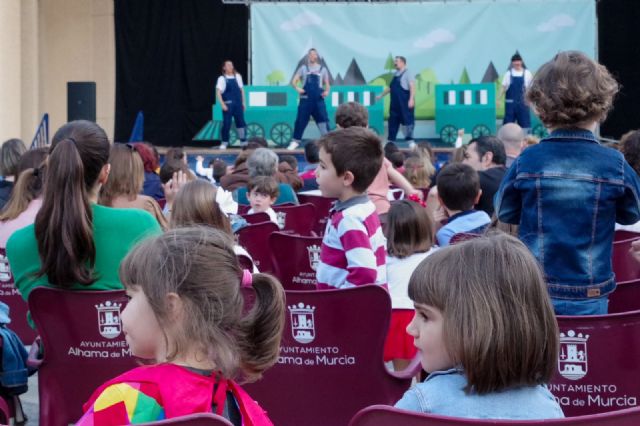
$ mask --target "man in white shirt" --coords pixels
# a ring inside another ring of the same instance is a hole
[[[531,127],[530,116],[530,111],[525,101],[525,92],[531,83],[533,77],[530,71],[525,67],[521,55],[516,52],[511,59],[511,65],[508,71],[503,78],[500,98],[506,93],[505,104],[505,114],[503,124],[512,123],[518,123],[522,129],[528,129]]]

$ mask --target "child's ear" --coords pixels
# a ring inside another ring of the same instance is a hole
[[[109,175],[110,173],[111,165],[108,163],[102,167],[98,177],[98,182],[103,185],[105,185],[108,180]]]
[[[171,292],[166,295],[166,303],[168,315],[171,322],[179,321],[182,317],[183,313],[184,305],[183,301],[177,293]]]
[[[493,152],[489,151],[487,152],[486,152],[484,157],[483,158],[483,163],[487,166],[493,163]]]
[[[342,177],[343,179],[343,185],[346,186],[352,186],[353,182],[354,182],[355,178],[352,172],[350,171],[346,171]]]
[[[474,201],[474,206],[477,205],[482,195],[482,189],[479,189],[476,197]]]

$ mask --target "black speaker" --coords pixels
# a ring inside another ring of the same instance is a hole
[[[96,121],[96,82],[67,82],[67,121],[82,120]]]

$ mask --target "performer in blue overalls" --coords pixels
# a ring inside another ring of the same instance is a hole
[[[511,59],[511,65],[504,77],[502,83],[501,97],[506,91],[505,106],[505,112],[503,124],[512,123],[518,123],[525,131],[531,127],[530,115],[530,111],[525,101],[525,91],[531,83],[533,77],[530,71],[525,67],[521,55],[516,52]]]
[[[296,72],[291,84],[300,95],[299,103],[294,128],[293,139],[287,149],[292,150],[296,149],[299,145],[307,125],[311,116],[313,117],[322,136],[329,131],[329,121],[326,107],[324,99],[328,95],[330,88],[328,71],[321,65],[317,51],[313,48],[308,51],[307,64],[302,65]],[[302,88],[297,85],[302,80]]]
[[[396,71],[389,87],[384,90],[376,99],[379,99],[391,92],[391,98],[388,125],[388,142],[395,142],[400,125],[404,126],[403,133],[411,148],[415,146],[413,139],[413,133],[415,122],[414,111],[415,113],[415,79],[406,67],[406,58],[401,56],[396,56],[394,62]]]
[[[246,145],[246,126],[244,118],[245,102],[245,98],[243,86],[242,76],[236,72],[232,62],[228,60],[224,62],[222,69],[222,75],[217,79],[216,89],[217,99],[221,106],[223,113],[223,122],[221,132],[221,144],[219,149],[226,149],[228,145],[232,117],[235,121],[237,134],[242,146]]]

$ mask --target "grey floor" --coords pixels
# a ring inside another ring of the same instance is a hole
[[[28,420],[26,424],[30,426],[39,424],[39,410],[38,387],[37,373],[29,378],[28,387],[27,393],[21,395],[20,399],[22,403],[23,409]]]

